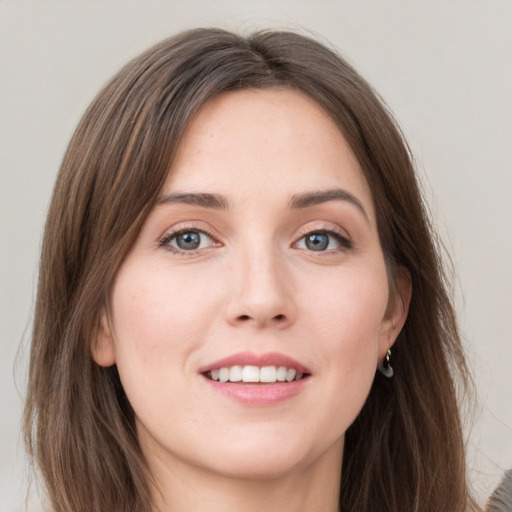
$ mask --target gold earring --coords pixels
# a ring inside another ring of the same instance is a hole
[[[394,373],[393,369],[390,364],[390,362],[391,350],[388,349],[385,356],[384,357],[383,361],[378,365],[378,369],[385,377],[389,378],[393,377]]]

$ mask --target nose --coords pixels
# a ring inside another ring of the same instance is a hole
[[[229,296],[226,307],[226,320],[233,326],[253,326],[257,328],[263,328],[270,327],[280,329],[286,328],[294,322],[296,317],[296,305],[294,300],[292,279],[285,263],[275,253],[269,252],[250,253],[246,252],[240,255],[226,284],[229,290]]]

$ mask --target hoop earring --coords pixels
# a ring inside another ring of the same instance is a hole
[[[393,377],[394,373],[394,372],[390,364],[390,362],[391,350],[388,350],[382,362],[378,364],[378,369],[385,377],[389,378]]]

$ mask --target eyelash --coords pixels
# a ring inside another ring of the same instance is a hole
[[[300,236],[294,244],[296,244],[307,236],[314,234],[324,234],[332,236],[339,243],[340,247],[339,247],[333,251],[341,252],[349,250],[353,248],[353,244],[351,240],[342,232],[336,228],[331,226],[327,226],[323,225],[322,228],[316,229],[308,229],[301,232]],[[320,253],[332,253],[332,249],[329,251],[317,251]]]
[[[170,245],[171,241],[180,235],[189,232],[199,233],[208,237],[214,242],[218,243],[215,237],[207,230],[203,229],[199,229],[193,226],[183,227],[165,234],[158,242],[158,246],[175,254],[185,256],[192,256],[205,249],[185,250],[181,250]],[[300,236],[294,243],[294,245],[303,240],[306,236],[314,234],[324,234],[334,237],[340,247],[326,251],[316,251],[319,253],[324,253],[341,252],[349,250],[353,248],[353,243],[342,232],[335,228],[330,226],[324,226],[319,229],[308,229],[301,232]]]
[[[166,233],[158,242],[158,246],[175,254],[183,256],[191,256],[195,255],[199,251],[204,249],[188,250],[181,250],[177,248],[170,245],[170,242],[175,238],[182,234],[192,232],[201,234],[205,235],[211,239],[214,243],[217,242],[216,238],[209,231],[202,228],[198,229],[197,227],[190,226],[188,227],[183,227]]]

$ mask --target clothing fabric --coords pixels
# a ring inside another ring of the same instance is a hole
[[[487,512],[512,512],[512,468],[511,470],[506,471],[503,480],[490,497],[487,508]]]

